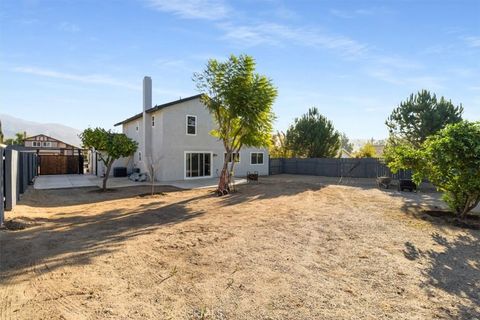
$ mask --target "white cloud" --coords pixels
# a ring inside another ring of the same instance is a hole
[[[243,26],[228,24],[221,24],[219,25],[225,32],[224,38],[248,46],[253,46],[265,44],[270,45],[276,45],[280,46],[286,43],[290,44],[295,43],[302,45],[329,49],[337,51],[346,56],[355,56],[363,54],[367,51],[367,45],[358,42],[345,36],[328,34],[317,29],[311,29],[296,27],[291,27],[284,25],[273,23],[264,23],[255,25],[243,25]]]
[[[467,44],[470,47],[476,48],[480,48],[480,36],[467,36],[463,37],[463,39]]]
[[[387,9],[382,7],[373,7],[371,8],[363,8],[352,10],[347,10],[331,9],[329,12],[330,14],[339,18],[348,19],[350,19],[361,16],[370,16],[376,14],[385,14],[391,12]]]
[[[13,68],[13,71],[20,73],[29,74],[39,76],[80,82],[90,84],[100,84],[121,87],[132,90],[141,90],[141,87],[130,83],[119,80],[107,75],[96,74],[84,75],[73,74],[60,72],[53,70],[35,67],[19,67]]]
[[[72,23],[66,22],[62,22],[59,26],[59,28],[60,30],[73,33],[78,32],[80,31],[80,27],[77,25]]]
[[[162,11],[172,13],[183,18],[214,20],[219,20],[227,17],[230,10],[228,6],[221,0],[147,0],[148,5],[153,8]]]

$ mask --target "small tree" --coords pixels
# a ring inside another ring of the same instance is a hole
[[[226,154],[218,185],[219,195],[229,191],[229,184],[234,167],[236,161],[232,161],[230,170],[228,170],[228,161],[233,153],[238,153],[243,146],[256,147],[269,147],[274,117],[272,109],[273,103],[277,95],[277,91],[270,80],[265,76],[255,73],[255,61],[252,57],[245,55],[236,56],[232,55],[226,62],[219,62],[214,59],[209,60],[205,70],[200,73],[195,73],[193,78],[199,91],[204,94],[201,99],[215,119],[216,128],[210,133],[223,142]]]
[[[353,143],[351,143],[349,139],[345,133],[341,133],[340,136],[340,140],[341,148],[342,148],[346,151],[350,153],[353,151]]]
[[[102,128],[97,128],[93,129],[89,128],[83,131],[80,135],[84,148],[94,148],[97,153],[99,158],[106,167],[106,172],[103,181],[102,190],[105,191],[107,186],[107,181],[114,161],[119,158],[131,156],[137,149],[137,142],[127,137],[125,134],[115,133],[110,130],[106,130]]]
[[[276,131],[278,132],[272,135],[270,150],[269,148],[269,153],[270,157],[275,158],[287,158],[291,157],[291,152],[286,144],[286,137],[285,133],[281,131]]]
[[[319,112],[317,108],[313,107],[305,114],[300,118],[296,118],[294,124],[290,126],[286,134],[286,142],[288,147],[292,152],[294,156],[306,157],[310,158],[333,157],[337,156],[339,150],[341,145],[339,132],[335,130],[332,122],[322,115]]]
[[[419,147],[428,137],[449,124],[456,123],[462,120],[463,106],[454,106],[451,101],[441,97],[438,101],[435,95],[426,90],[422,90],[416,94],[411,94],[409,98],[394,109],[392,113],[387,120],[386,124],[389,129],[390,135],[390,140],[394,139],[398,139],[411,144],[415,147]]]
[[[376,150],[372,142],[368,142],[365,144],[355,153],[355,157],[358,158],[369,158],[376,157]]]
[[[456,124],[450,124],[436,134],[428,138],[419,149],[414,148],[408,144],[401,144],[396,147],[395,157],[392,158],[388,165],[395,172],[401,169],[414,169],[413,179],[419,184],[425,177],[436,186],[439,190],[444,192],[443,199],[456,214],[459,218],[464,218],[466,214],[478,205],[480,201],[480,122],[473,122],[463,121]]]
[[[147,159],[148,163],[147,168],[148,166],[148,172],[150,177],[151,185],[151,195],[153,196],[155,192],[155,176],[159,169],[161,161],[163,158],[163,156],[158,157],[154,158],[153,156],[148,156]]]

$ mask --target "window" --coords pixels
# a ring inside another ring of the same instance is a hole
[[[200,152],[186,152],[185,155],[185,178],[206,177],[211,177],[211,160],[212,154],[203,152],[199,153]]]
[[[254,165],[260,165],[264,163],[263,157],[263,153],[259,152],[252,152],[251,155],[251,164]]]
[[[186,131],[187,135],[196,135],[197,127],[196,129],[197,122],[197,118],[196,116],[188,115],[186,117],[186,127],[187,125]]]
[[[32,143],[33,147],[40,147],[41,146],[41,142],[37,141],[33,141]]]
[[[51,142],[43,142],[43,147],[51,147]]]
[[[238,153],[233,153],[232,152],[231,157],[228,161],[230,164],[232,161],[233,158],[235,162],[238,163],[240,162],[240,154]],[[224,156],[225,162],[227,159],[227,154],[225,151]]]
[[[139,124],[137,121],[135,130],[138,132],[139,130]]]
[[[152,123],[152,127],[156,126],[155,125],[155,116],[152,116],[151,119]]]
[[[140,152],[138,152],[138,160],[141,161],[142,161],[142,153]]]

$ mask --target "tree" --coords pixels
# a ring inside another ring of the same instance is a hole
[[[368,142],[362,146],[355,154],[355,157],[358,158],[371,158],[376,156],[376,150],[372,142]]]
[[[389,129],[391,139],[398,139],[411,144],[418,148],[428,137],[449,124],[456,123],[462,120],[463,106],[454,106],[451,101],[441,97],[438,101],[435,95],[426,90],[422,90],[416,94],[411,94],[409,98],[394,109],[392,113],[387,120],[386,124]]]
[[[273,104],[277,95],[277,91],[270,79],[255,72],[256,61],[248,55],[232,56],[226,61],[222,63],[214,59],[209,60],[204,71],[200,73],[195,73],[193,77],[199,91],[203,93],[202,100],[214,118],[217,127],[210,133],[222,141],[226,152],[222,171],[220,175],[218,187],[219,194],[228,193],[230,180],[236,161],[232,161],[230,170],[228,170],[228,161],[233,153],[239,152],[242,147],[269,147],[273,126],[274,116],[272,109]]]
[[[89,128],[83,131],[80,135],[84,148],[92,148],[96,151],[99,158],[106,167],[106,172],[103,181],[102,190],[105,191],[107,186],[107,181],[114,161],[122,157],[127,157],[132,155],[137,149],[137,142],[127,137],[125,134],[115,133],[110,130],[106,130],[102,128],[97,128],[93,129]]]
[[[353,151],[353,143],[351,143],[349,139],[345,133],[341,133],[340,136],[340,140],[341,148],[350,153]]]
[[[466,214],[478,205],[480,201],[480,122],[472,122],[464,121],[454,124],[450,124],[436,134],[428,138],[419,149],[407,144],[398,145],[395,155],[388,164],[394,173],[400,169],[414,169],[413,179],[419,184],[425,177],[436,186],[439,190],[444,192],[443,199],[456,214],[459,218],[464,218]]]
[[[0,144],[4,142],[4,135],[3,133],[1,119],[0,121]]]
[[[15,138],[8,138],[4,140],[4,143],[7,145],[23,145],[25,137],[26,134],[24,133],[19,132],[15,134]]]
[[[327,118],[320,114],[317,108],[313,107],[305,114],[300,118],[296,118],[293,125],[291,125],[286,134],[286,142],[288,147],[292,152],[294,156],[313,158],[330,157],[336,157],[341,146],[340,136],[339,132],[335,130],[333,124]]]
[[[286,137],[285,133],[281,131],[277,131],[277,133],[272,135],[271,144],[269,151],[269,153],[270,157],[275,158],[287,158],[291,157],[291,152],[288,148],[286,144]]]

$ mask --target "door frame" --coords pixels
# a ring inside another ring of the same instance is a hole
[[[197,179],[212,178],[213,174],[213,152],[211,151],[184,151],[183,169],[184,175],[184,179],[186,180]],[[187,177],[186,175],[187,171],[186,164],[186,154],[188,154],[189,153],[195,153],[210,154],[210,175],[206,176],[192,177]]]

